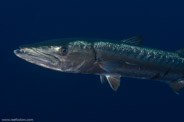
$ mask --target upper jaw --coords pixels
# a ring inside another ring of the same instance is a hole
[[[25,59],[25,60],[32,57],[36,57],[37,56],[38,58],[39,55],[38,54],[34,49],[30,48],[22,48],[14,50],[14,54],[19,57]]]
[[[22,48],[14,50],[14,54],[19,57],[31,63],[37,64],[38,65],[49,68],[53,68],[57,66],[59,63],[59,62],[56,58],[51,55],[44,53],[39,50],[35,48]]]
[[[22,49],[17,49],[13,51],[15,55],[19,57],[20,55],[25,53],[26,52]]]

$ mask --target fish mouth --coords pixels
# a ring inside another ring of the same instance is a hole
[[[34,48],[22,48],[14,50],[14,54],[18,57],[27,61],[34,64],[44,67],[52,69],[59,70],[58,68],[57,68],[59,64],[59,60],[54,56],[46,52],[48,51],[40,49]]]

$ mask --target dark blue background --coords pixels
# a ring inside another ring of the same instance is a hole
[[[91,37],[113,39],[123,39],[138,34],[142,35],[144,40],[144,45],[165,50],[174,51],[180,48],[184,48],[184,2],[162,0],[125,0],[120,2],[116,1],[93,1],[69,0],[71,1],[50,2],[44,1],[40,2],[22,1],[14,1],[0,2],[0,66],[0,118],[32,118],[36,121],[40,122],[44,122],[48,121],[53,122],[59,121],[64,122],[95,122],[99,121],[110,122],[128,122],[139,121],[160,122],[162,121],[167,122],[171,121],[184,122],[184,91],[178,96],[170,89],[168,85],[154,81],[133,79],[129,78],[122,78],[121,86],[118,92],[113,92],[108,84],[101,85],[99,77],[94,75],[71,74],[63,73],[43,68],[26,62],[16,57],[13,52],[19,45],[41,41],[55,38],[76,37]]]

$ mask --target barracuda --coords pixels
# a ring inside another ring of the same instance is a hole
[[[142,41],[140,36],[135,36],[130,38],[119,41],[112,40],[90,39],[76,39],[72,38],[51,40],[39,43],[21,46],[20,49],[14,50],[15,55],[29,62],[40,66],[59,71],[63,72],[76,73],[93,74],[100,75],[101,82],[108,82],[113,90],[117,90],[120,85],[120,77],[131,77],[135,78],[148,79],[160,81],[168,84],[176,93],[180,92],[184,85],[184,49],[178,50],[174,52],[163,51],[157,49],[147,48],[140,45]]]

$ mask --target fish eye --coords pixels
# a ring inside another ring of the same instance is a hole
[[[68,52],[67,48],[62,48],[60,52],[64,57]]]

